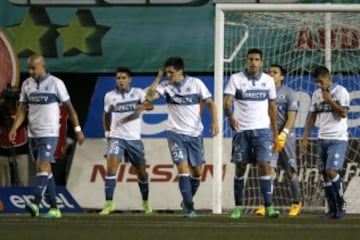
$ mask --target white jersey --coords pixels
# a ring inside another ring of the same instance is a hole
[[[136,110],[136,106],[144,102],[145,100],[145,91],[139,88],[132,87],[125,91],[120,91],[117,89],[107,92],[104,98],[104,112],[109,113],[111,121],[110,127],[110,131],[109,136],[112,138],[119,138],[127,140],[140,140],[141,136],[141,116]]]
[[[234,110],[233,114],[234,118],[238,123],[239,127],[238,131],[260,129],[266,129],[270,128],[270,118],[268,112],[268,100],[276,100],[276,89],[274,79],[269,75],[265,73],[261,73],[255,77],[249,77],[244,71],[231,75],[230,79],[225,88],[224,93],[226,95],[230,95],[234,97]]]
[[[157,87],[156,90],[160,95],[166,98],[166,100],[169,112],[167,124],[167,129],[179,133],[195,137],[201,135],[203,130],[203,125],[201,121],[200,110],[200,101],[207,99],[212,97],[211,93],[202,81],[197,78],[186,76],[182,82],[173,84],[168,81],[161,82]]]
[[[22,85],[19,101],[20,102],[28,105],[28,133],[29,137],[55,137],[59,136],[59,126],[60,128],[59,120],[60,116],[59,103],[69,101],[70,97],[63,81],[56,77],[50,74],[48,74],[40,79],[35,80],[31,77],[27,78]]]
[[[340,117],[337,113],[335,113],[330,105],[324,101],[321,89],[316,89],[313,94],[310,107],[310,112],[317,113],[317,122],[319,126],[318,138],[322,139],[326,139],[347,140],[348,136],[347,117],[345,118]],[[337,102],[340,106],[350,108],[350,99],[348,91],[344,87],[337,84],[334,84],[328,89],[331,94],[333,100]]]

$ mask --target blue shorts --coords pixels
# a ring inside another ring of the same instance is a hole
[[[58,137],[42,137],[38,138],[29,138],[29,147],[30,153],[33,159],[36,160],[48,161],[51,163],[55,163],[55,160],[54,155],[57,145],[58,141]]]
[[[169,150],[172,158],[173,163],[177,165],[183,162],[188,162],[189,165],[193,167],[201,166],[205,163],[204,156],[203,136],[194,137],[182,134],[176,133],[172,131],[168,131],[168,135],[167,137]]]
[[[332,140],[318,139],[317,146],[317,161],[319,172],[325,174],[326,170],[329,169],[340,171],[343,169],[343,166],[345,158],[348,142],[343,140]]]
[[[287,137],[287,139],[284,147],[280,153],[275,152],[272,156],[272,159],[270,163],[271,167],[275,168],[279,167],[287,172],[298,172],[298,168],[296,158],[296,138],[294,133],[290,131],[290,133]]]
[[[238,164],[245,165],[249,163],[261,161],[266,161],[270,162],[272,155],[272,137],[270,129],[257,129],[255,130],[247,130],[235,133],[232,142],[232,155],[231,162]]]
[[[111,156],[116,158],[120,160],[118,161],[124,160],[125,162],[129,162],[133,165],[136,166],[140,166],[145,165],[146,160],[145,159],[144,146],[142,141],[140,140],[126,140],[118,138],[111,138],[108,140],[107,149],[107,157]]]

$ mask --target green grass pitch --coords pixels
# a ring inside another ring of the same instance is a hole
[[[332,219],[326,220],[320,219],[318,214],[303,214],[297,217],[289,217],[284,214],[275,220],[246,214],[242,219],[236,220],[231,219],[228,214],[199,213],[196,219],[186,219],[179,213],[155,213],[151,215],[144,215],[140,213],[116,213],[106,216],[100,216],[96,213],[72,214],[63,214],[62,219],[50,219],[32,218],[28,215],[0,214],[0,239],[7,240],[41,239],[52,240],[90,240],[94,239],[105,240],[133,240],[137,239],[152,240],[225,240],[231,239],[244,240],[260,239],[265,240],[343,240],[355,240],[360,238],[360,215],[347,214],[344,219]]]

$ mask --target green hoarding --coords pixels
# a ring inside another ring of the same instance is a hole
[[[182,56],[185,61],[187,71],[194,72],[213,72],[214,52],[214,23],[215,13],[214,2],[223,2],[225,1],[202,0],[168,0],[79,0],[5,0],[0,2],[0,26],[14,46],[16,54],[20,60],[21,72],[26,71],[26,61],[28,56],[33,53],[39,53],[46,56],[48,67],[52,72],[65,72],[111,73],[119,66],[128,66],[136,72],[143,73],[156,72],[167,57],[174,56]],[[321,0],[310,1],[306,0],[291,0],[287,2],[298,3],[311,2],[316,3],[325,2]],[[335,0],[329,2],[340,3],[353,3],[357,1],[345,0]],[[256,0],[240,0],[239,2],[260,2]],[[261,0],[262,4],[274,0]]]
[[[181,6],[130,6],[116,5],[104,6],[78,5],[74,6],[50,5],[15,5],[5,1],[0,1],[0,25],[5,31],[13,42],[19,57],[22,71],[26,71],[26,58],[34,52],[43,54],[47,59],[48,68],[55,72],[113,72],[119,65],[131,67],[135,72],[156,72],[166,58],[175,55],[185,58],[187,71],[213,71],[214,31],[214,8],[211,1],[203,5]]]

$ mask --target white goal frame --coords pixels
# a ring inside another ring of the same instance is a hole
[[[222,189],[223,141],[223,112],[222,108],[223,104],[224,65],[224,63],[229,61],[229,59],[224,59],[224,34],[225,12],[237,11],[240,12],[322,12],[328,13],[325,17],[325,34],[326,38],[325,43],[325,60],[327,67],[331,68],[330,32],[331,26],[331,22],[327,20],[332,12],[359,12],[360,15],[360,4],[332,4],[328,3],[322,4],[249,4],[220,3],[222,4],[216,4],[215,19],[215,37],[214,80],[214,92],[215,104],[218,106],[219,134],[213,138],[213,161],[214,167],[213,190],[213,207],[212,211],[214,214],[218,214],[222,213]],[[239,51],[243,43],[240,41],[234,51],[234,52],[231,56],[236,55],[235,51]]]

